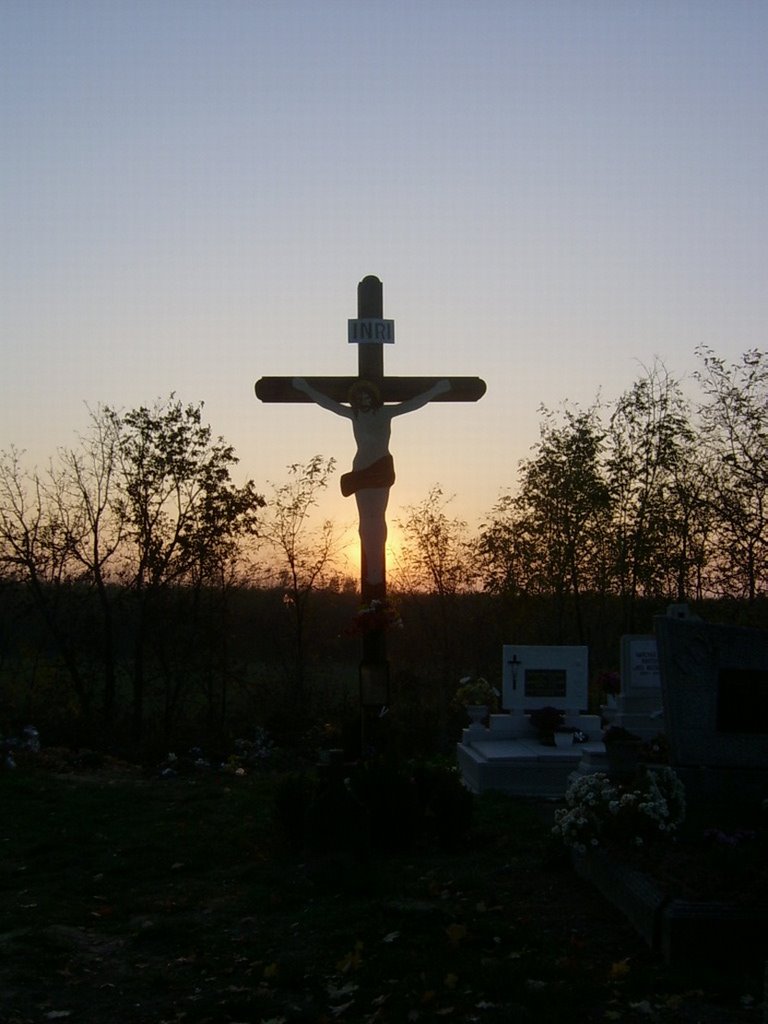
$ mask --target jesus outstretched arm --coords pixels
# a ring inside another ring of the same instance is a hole
[[[297,377],[292,379],[292,384],[295,389],[308,395],[314,403],[338,415],[348,418],[352,418],[352,411],[351,407],[335,401],[309,384],[304,378]]]
[[[444,379],[437,382],[432,388],[421,394],[390,407],[389,406],[390,416],[398,416],[418,409],[422,407],[439,396],[451,390],[450,380]]]

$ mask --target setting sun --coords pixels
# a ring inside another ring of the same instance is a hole
[[[387,577],[390,582],[394,582],[400,574],[403,562],[403,553],[404,543],[401,530],[397,525],[389,524],[386,546],[386,561]],[[359,582],[360,576],[360,539],[355,529],[350,527],[340,551],[340,567],[342,572]]]

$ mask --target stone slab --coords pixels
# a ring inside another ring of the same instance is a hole
[[[476,794],[495,789],[516,796],[562,799],[571,775],[578,771],[584,758],[590,751],[597,753],[605,748],[602,743],[575,744],[569,748],[543,747],[536,738],[528,740],[483,740],[457,744],[457,759],[465,785]]]

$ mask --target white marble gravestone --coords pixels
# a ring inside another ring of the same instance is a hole
[[[661,683],[659,671],[658,651],[655,637],[651,635],[626,635],[621,638],[621,693],[634,696],[649,696],[653,699],[659,699]]]
[[[504,645],[503,650],[503,681],[502,704],[505,713],[490,715],[488,729],[465,729],[457,750],[459,764],[465,784],[474,792],[496,789],[519,795],[558,798],[563,795],[570,775],[576,770],[587,747],[602,748],[600,718],[586,713],[588,705],[588,651],[587,647]],[[579,732],[592,743],[572,743],[566,747],[544,746],[529,718],[529,712],[548,706],[564,711],[563,724]]]
[[[759,809],[768,792],[768,631],[661,617],[655,620],[662,684],[665,728],[669,747],[669,759],[686,787],[689,818],[694,811],[704,820],[722,827],[731,818],[733,823],[742,825]]]
[[[655,623],[660,660],[665,720],[672,764],[730,768],[759,768],[768,771],[768,631],[740,627],[681,621],[659,617]]]
[[[571,714],[586,713],[588,702],[588,648],[584,646],[549,646],[505,645],[503,649],[503,682],[502,707],[511,712],[529,712],[547,705]]]
[[[621,638],[621,688],[615,702],[615,709],[606,709],[604,716],[612,725],[619,726],[644,739],[649,739],[659,734],[664,729],[661,684],[657,644],[654,635],[626,635]]]

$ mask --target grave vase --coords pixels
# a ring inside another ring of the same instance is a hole
[[[482,724],[489,714],[489,709],[487,705],[466,705],[465,710],[471,722],[472,726],[482,726]]]

